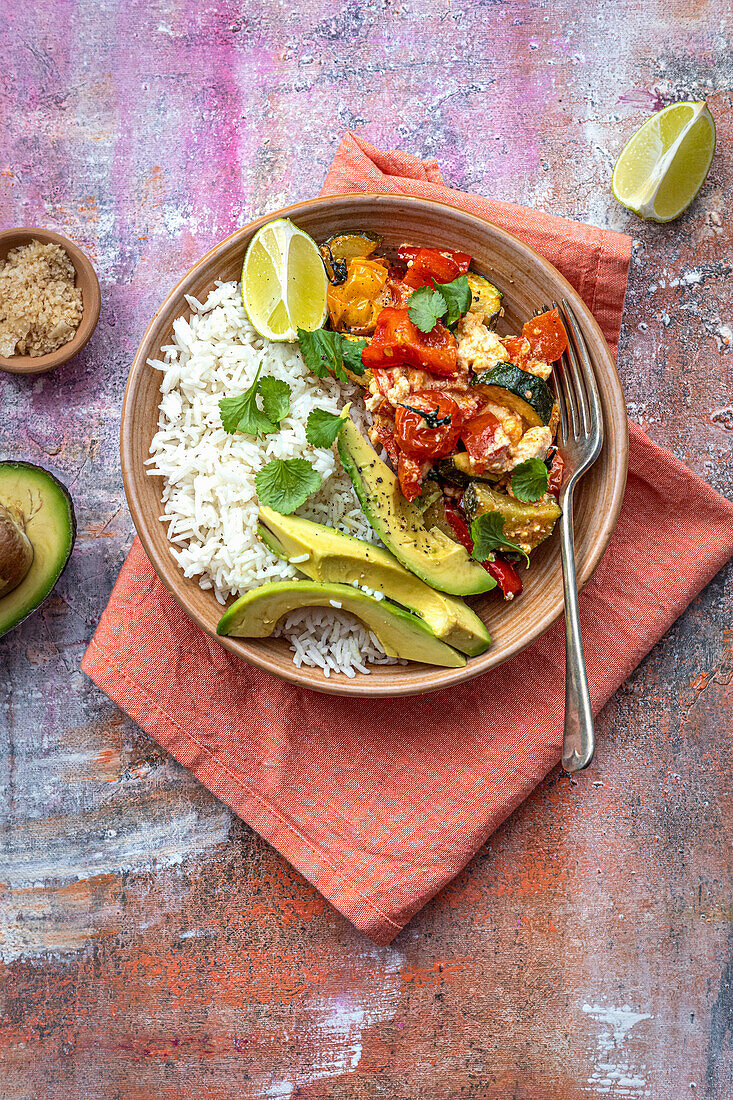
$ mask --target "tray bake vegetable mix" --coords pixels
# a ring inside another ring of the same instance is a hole
[[[381,238],[366,232],[337,235],[320,246],[329,281],[327,296],[329,321],[321,339],[328,343],[328,328],[343,349],[338,358],[341,370],[364,387],[366,404],[374,419],[369,434],[374,445],[387,453],[407,502],[425,503],[425,519],[463,545],[489,571],[508,600],[520,593],[522,584],[517,565],[551,533],[560,514],[557,499],[562,479],[562,459],[554,444],[560,414],[549,381],[553,365],[567,348],[567,337],[557,310],[550,310],[525,322],[521,335],[499,336],[494,328],[502,314],[501,293],[483,276],[471,270],[471,255],[458,250],[402,244],[395,260],[380,252]]]

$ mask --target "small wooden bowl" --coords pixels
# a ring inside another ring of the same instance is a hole
[[[49,371],[65,363],[78,354],[87,343],[95,329],[100,315],[101,299],[99,283],[92,264],[85,254],[68,239],[53,231],[30,227],[0,231],[0,263],[5,261],[7,255],[12,249],[35,240],[45,243],[55,243],[62,247],[68,254],[74,266],[76,275],[75,284],[82,291],[82,319],[72,339],[52,353],[35,357],[18,355],[7,358],[0,356],[0,370],[18,374],[35,374]]]
[[[171,342],[173,320],[190,312],[184,294],[204,300],[217,279],[239,279],[245,250],[255,231],[273,218],[287,216],[319,241],[340,231],[368,230],[383,234],[387,248],[395,248],[404,241],[430,246],[458,248],[472,254],[475,266],[503,291],[505,314],[499,331],[516,333],[544,302],[565,298],[573,305],[596,369],[605,425],[605,439],[601,456],[583,479],[576,495],[575,538],[579,585],[587,583],[606,548],[618,518],[626,480],[628,449],[626,406],[614,362],[599,327],[586,305],[558,271],[523,242],[484,220],[444,204],[411,197],[376,194],[354,194],[307,201],[270,214],[241,229],[205,255],[171,291],[150,322],[132,364],[122,409],[121,446],[123,480],[132,517],[146,552],[163,583],[193,620],[214,638],[222,609],[210,592],[202,590],[196,580],[185,578],[173,557],[162,521],[162,478],[148,475],[144,463],[157,427],[161,375],[147,365],[148,358],[159,358],[161,346]],[[321,669],[296,668],[286,641],[274,638],[256,639],[216,638],[224,647],[256,666],[301,686],[336,694],[367,697],[416,694],[455,685],[488,670],[519,653],[556,622],[564,610],[559,540],[557,533],[533,553],[530,571],[522,571],[525,588],[522,596],[507,604],[496,592],[469,601],[492,633],[493,643],[487,653],[470,659],[462,669],[444,669],[420,664],[373,666],[369,675],[325,677]]]

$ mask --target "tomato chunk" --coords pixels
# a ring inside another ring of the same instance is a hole
[[[395,440],[401,451],[415,458],[430,459],[445,457],[455,449],[461,429],[461,414],[458,405],[448,396],[439,392],[410,394],[407,400],[397,408],[395,416]]]
[[[457,366],[457,340],[440,322],[428,333],[421,332],[410,319],[407,308],[401,309],[386,307],[379,313],[373,337],[362,353],[362,363],[367,368],[388,368],[400,365],[412,366],[440,376],[449,376],[455,373]]]
[[[501,428],[500,422],[493,413],[486,411],[473,419],[463,426],[460,437],[466,448],[476,472],[482,472],[490,462],[500,459],[507,453],[509,442],[498,442],[497,436]]]
[[[416,459],[400,451],[397,466],[398,477],[402,493],[408,501],[412,501],[420,495],[422,487],[422,466]]]
[[[557,499],[562,485],[564,469],[564,459],[556,448],[553,456],[548,479],[548,493]]]
[[[547,363],[558,361],[568,346],[568,338],[557,307],[528,321],[523,326],[523,337],[529,341],[531,357]]]
[[[404,280],[407,285],[416,288],[422,286],[432,286],[436,283],[448,283],[467,271],[471,257],[467,254],[449,250],[439,250],[423,248],[418,248],[411,259]],[[400,249],[400,259],[405,257]]]

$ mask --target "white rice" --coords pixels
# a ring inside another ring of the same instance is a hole
[[[164,360],[149,360],[149,365],[162,372],[158,430],[152,442],[148,473],[164,477],[162,522],[167,523],[172,553],[186,576],[213,592],[220,604],[263,583],[297,576],[298,557],[286,563],[272,554],[257,537],[256,472],[273,458],[307,457],[322,477],[321,487],[297,513],[369,541],[378,542],[333,448],[313,448],[304,437],[308,413],[317,407],[337,414],[346,400],[353,400],[352,415],[357,423],[364,414],[357,387],[315,378],[306,367],[296,344],[273,344],[260,337],[247,320],[236,282],[218,283],[204,304],[186,295],[192,314],[174,321],[174,343],[163,348]],[[346,611],[315,608],[294,611],[280,622],[276,631],[288,639],[295,664],[322,668],[326,675],[368,673],[368,663],[395,663],[384,653],[375,636]],[[291,387],[291,409],[276,433],[257,438],[239,433],[228,435],[221,426],[219,399],[243,393],[252,383],[261,362],[262,374],[285,380]]]

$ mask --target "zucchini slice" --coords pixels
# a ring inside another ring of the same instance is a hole
[[[499,315],[501,309],[502,293],[484,277],[469,271],[467,277],[472,296],[472,300],[470,308],[472,312],[483,314],[485,320],[488,324]]]
[[[504,404],[520,415],[532,427],[546,426],[550,424],[555,400],[553,392],[544,380],[506,361],[479,373],[472,378],[471,384],[485,386],[488,396],[499,404]]]
[[[319,249],[325,265],[328,277],[330,282],[337,285],[344,282],[347,278],[349,261],[356,258],[370,256],[384,239],[380,235],[363,232],[331,236]]]
[[[499,512],[504,519],[504,533],[509,540],[515,542],[528,553],[548,537],[552,532],[562,510],[554,500],[540,501],[533,503],[521,501],[492,489],[484,482],[472,481],[464,493],[463,506],[470,522],[482,514],[490,512]]]

